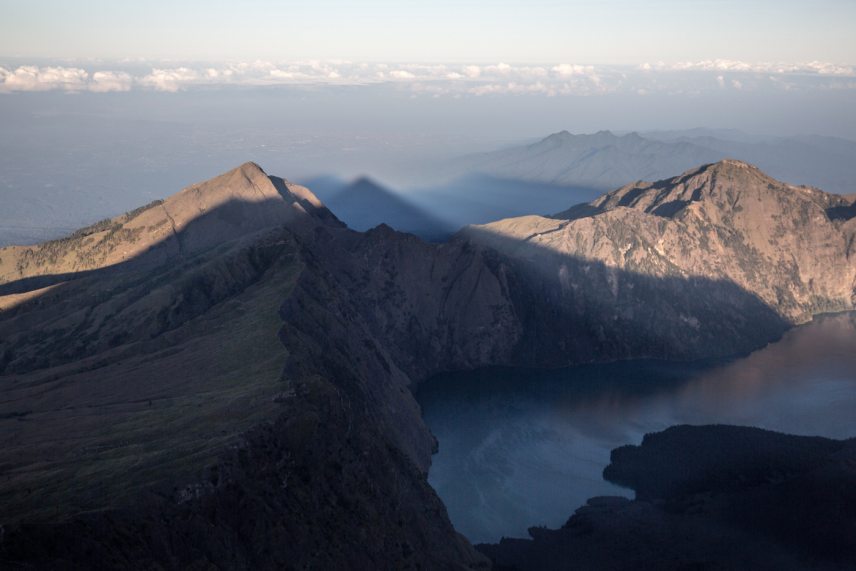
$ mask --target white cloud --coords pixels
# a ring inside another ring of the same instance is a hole
[[[523,76],[530,77],[537,77],[542,78],[548,76],[548,70],[542,67],[523,67],[518,69],[518,73]]]
[[[469,65],[463,68],[463,72],[467,77],[472,78],[478,78],[481,74],[481,68],[476,65]]]
[[[579,75],[589,75],[594,74],[594,66],[586,66],[575,64],[562,63],[553,67],[552,71],[556,74],[563,77],[567,77]]]
[[[647,71],[653,70],[660,71],[721,71],[747,73],[800,74],[808,74],[846,76],[856,76],[856,67],[817,61],[798,63],[747,62],[738,60],[722,59],[712,59],[713,60],[688,61],[669,64],[660,61],[655,64],[645,63],[638,68]]]
[[[122,92],[131,90],[133,79],[131,75],[125,72],[99,71],[92,74],[92,81],[89,85],[89,90],[95,92]]]
[[[593,93],[592,89],[588,86],[578,85],[570,83],[547,83],[540,81],[533,83],[510,82],[504,83],[493,83],[476,86],[469,89],[468,93],[477,96],[511,94],[515,95],[532,94],[541,94],[550,97],[561,95],[589,95]]]
[[[804,65],[805,70],[810,70],[822,75],[856,76],[856,68],[853,66],[844,66],[823,62],[814,61]]]
[[[54,66],[0,67],[0,92],[59,90],[73,92],[120,92],[135,89],[148,89],[171,92],[202,86],[359,85],[389,82],[416,95],[475,96],[497,94],[591,95],[610,92],[643,93],[698,93],[727,87],[735,90],[782,89],[793,90],[850,88],[856,78],[856,68],[819,62],[798,63],[749,63],[736,60],[719,59],[667,64],[662,62],[644,63],[638,66],[599,66],[565,63],[537,66],[529,66],[501,63],[490,65],[457,65],[410,63],[392,64],[317,60],[282,62],[261,60],[215,64],[153,65],[148,73],[134,73],[141,62],[118,64],[108,69]]]
[[[178,67],[180,68],[163,69],[153,68],[151,73],[140,80],[141,85],[148,86],[160,91],[175,92],[183,88],[188,85],[199,81],[201,76],[197,71],[186,67]]]
[[[415,74],[405,70],[394,70],[389,73],[390,76],[396,79],[412,79],[417,78]]]
[[[495,75],[508,75],[512,73],[513,69],[511,65],[502,62],[496,65],[488,66],[484,69],[484,73]]]
[[[295,72],[286,70],[277,69],[273,69],[269,71],[269,75],[271,78],[278,79],[290,80],[299,77]]]
[[[88,73],[82,68],[58,67],[21,66],[13,70],[3,69],[0,91],[10,92],[15,91],[38,91],[61,90],[75,92],[87,89]]]

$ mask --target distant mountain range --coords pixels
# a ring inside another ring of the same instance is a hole
[[[454,165],[453,172],[470,174],[481,173],[505,179],[609,190],[637,180],[659,180],[697,165],[729,158],[738,159],[754,164],[772,176],[798,184],[807,184],[842,194],[856,192],[856,142],[828,137],[803,137],[753,138],[733,132],[692,130],[684,132],[657,132],[644,135],[631,133],[619,136],[609,131],[576,135],[563,130],[532,144],[460,158]]]
[[[664,131],[642,135],[635,133],[617,135],[608,131],[577,135],[562,130],[532,144],[456,159],[449,167],[447,183],[393,192],[364,177],[349,185],[332,177],[323,177],[306,182],[341,219],[354,229],[364,230],[382,223],[430,240],[447,238],[452,229],[530,214],[546,215],[566,209],[571,204],[586,203],[609,191],[634,181],[654,181],[664,179],[698,165],[732,158],[754,163],[781,179],[811,185],[841,194],[856,193],[856,143],[828,137],[799,137],[768,139],[746,135],[737,131],[696,129],[687,131]]]
[[[856,193],[856,142],[819,136],[760,137],[729,130],[695,129],[618,135],[605,130],[592,134],[555,133],[533,143],[485,153],[474,154],[435,165],[431,172],[446,182],[426,184],[417,179],[392,190],[366,176],[348,183],[334,176],[320,176],[303,182],[345,222],[354,229],[364,230],[382,223],[432,241],[447,239],[458,228],[526,214],[547,214],[566,209],[569,205],[587,202],[608,191],[637,180],[660,180],[698,165],[730,158],[750,162],[777,178],[841,194]],[[143,176],[123,174],[88,182],[82,173],[55,181],[48,172],[26,178],[27,184],[21,183],[14,172],[0,214],[0,245],[31,243],[68,234],[74,227],[114,214],[138,202],[132,196],[145,196],[140,202],[147,202],[158,195],[159,184],[149,181],[172,180],[179,176],[176,172],[152,174],[150,166]],[[40,183],[36,190],[27,185]]]

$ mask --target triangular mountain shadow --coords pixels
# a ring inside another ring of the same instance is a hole
[[[382,186],[368,177],[360,177],[344,188],[334,194],[326,203],[333,212],[353,230],[365,231],[384,223],[399,231],[413,234],[430,241],[439,241],[448,238],[452,233],[453,228],[447,222],[412,203],[404,197]]]
[[[301,185],[312,190],[313,194],[326,204],[335,196],[347,187],[349,183],[345,180],[335,175],[319,175],[302,179],[296,181]]]

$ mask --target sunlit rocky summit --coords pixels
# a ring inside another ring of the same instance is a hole
[[[712,280],[735,285],[790,322],[799,323],[820,312],[853,309],[856,266],[853,259],[856,224],[851,200],[808,187],[789,185],[772,179],[756,168],[741,161],[723,160],[656,183],[631,183],[588,204],[577,206],[551,217],[533,216],[504,220],[464,231],[516,258],[541,261],[549,270],[558,269],[561,286],[572,291],[587,287],[588,276],[571,272],[550,254],[601,263],[610,270],[604,280],[617,303],[635,293],[621,291],[626,286],[633,287],[633,278],[622,284],[623,273],[667,280]],[[698,323],[696,316],[685,314],[674,317]]]
[[[445,243],[430,244],[382,225],[363,233],[350,230],[307,189],[268,175],[251,163],[166,199],[49,243],[0,249],[0,444],[0,562],[44,566],[299,568],[488,568],[489,561],[453,530],[443,505],[425,479],[436,444],[411,393],[420,382],[441,371],[496,365],[554,366],[629,358],[696,359],[731,356],[757,349],[817,313],[854,309],[856,213],[851,199],[776,181],[747,164],[729,159],[653,183],[635,183],[551,217],[527,216],[466,228]]]

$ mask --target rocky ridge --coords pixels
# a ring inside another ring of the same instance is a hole
[[[306,567],[347,568],[355,563],[390,568],[463,568],[487,564],[454,530],[425,476],[435,444],[410,390],[422,380],[441,371],[495,365],[557,366],[588,361],[646,357],[692,359],[733,355],[763,345],[812,312],[852,307],[854,265],[847,246],[854,220],[829,213],[850,204],[839,197],[769,182],[741,164],[721,163],[670,180],[623,188],[586,208],[552,218],[525,217],[467,229],[445,244],[431,245],[382,225],[363,234],[346,229],[306,191],[292,187],[250,164],[178,194],[196,208],[173,238],[150,241],[131,262],[123,264],[115,249],[82,238],[77,248],[5,283],[7,298],[0,298],[0,384],[15,397],[2,404],[0,422],[17,424],[0,465],[0,493],[16,510],[4,514],[3,561],[72,566],[97,559],[128,567],[209,565],[224,561],[236,568]],[[763,261],[762,272],[776,264],[775,251],[753,252],[783,230],[806,231],[809,240],[775,238],[802,274],[775,270],[767,283],[751,279],[741,260]],[[749,231],[763,208],[737,209],[729,192],[747,204],[752,197],[779,196],[779,215],[795,215],[756,234]],[[56,442],[82,410],[93,410],[94,418],[78,437],[94,439],[84,453],[67,455]],[[26,492],[26,481],[56,490],[59,512],[39,512],[39,497]],[[843,271],[804,261],[795,248],[816,246],[822,260],[844,264]],[[177,427],[190,410],[201,425],[153,438],[152,427]],[[68,272],[89,247],[106,265]],[[188,437],[181,460],[165,461],[177,434]],[[222,216],[217,206],[201,208],[209,192],[231,207]],[[63,497],[63,490],[91,489],[95,481],[99,494]],[[62,481],[62,477],[90,472],[101,474],[93,479]],[[0,258],[20,259],[22,249],[3,249]],[[117,419],[121,420],[107,436],[96,428]],[[210,367],[171,368],[180,362],[209,363]],[[143,481],[111,476],[143,472]],[[664,215],[663,204],[689,203]],[[278,336],[281,350],[261,349]],[[52,275],[49,286],[27,280]],[[698,253],[704,235],[712,254]],[[274,318],[260,328],[254,317]],[[245,400],[233,408],[236,389]],[[140,458],[141,442],[152,443]],[[178,528],[180,540],[166,540]],[[162,401],[155,417],[149,407]]]

